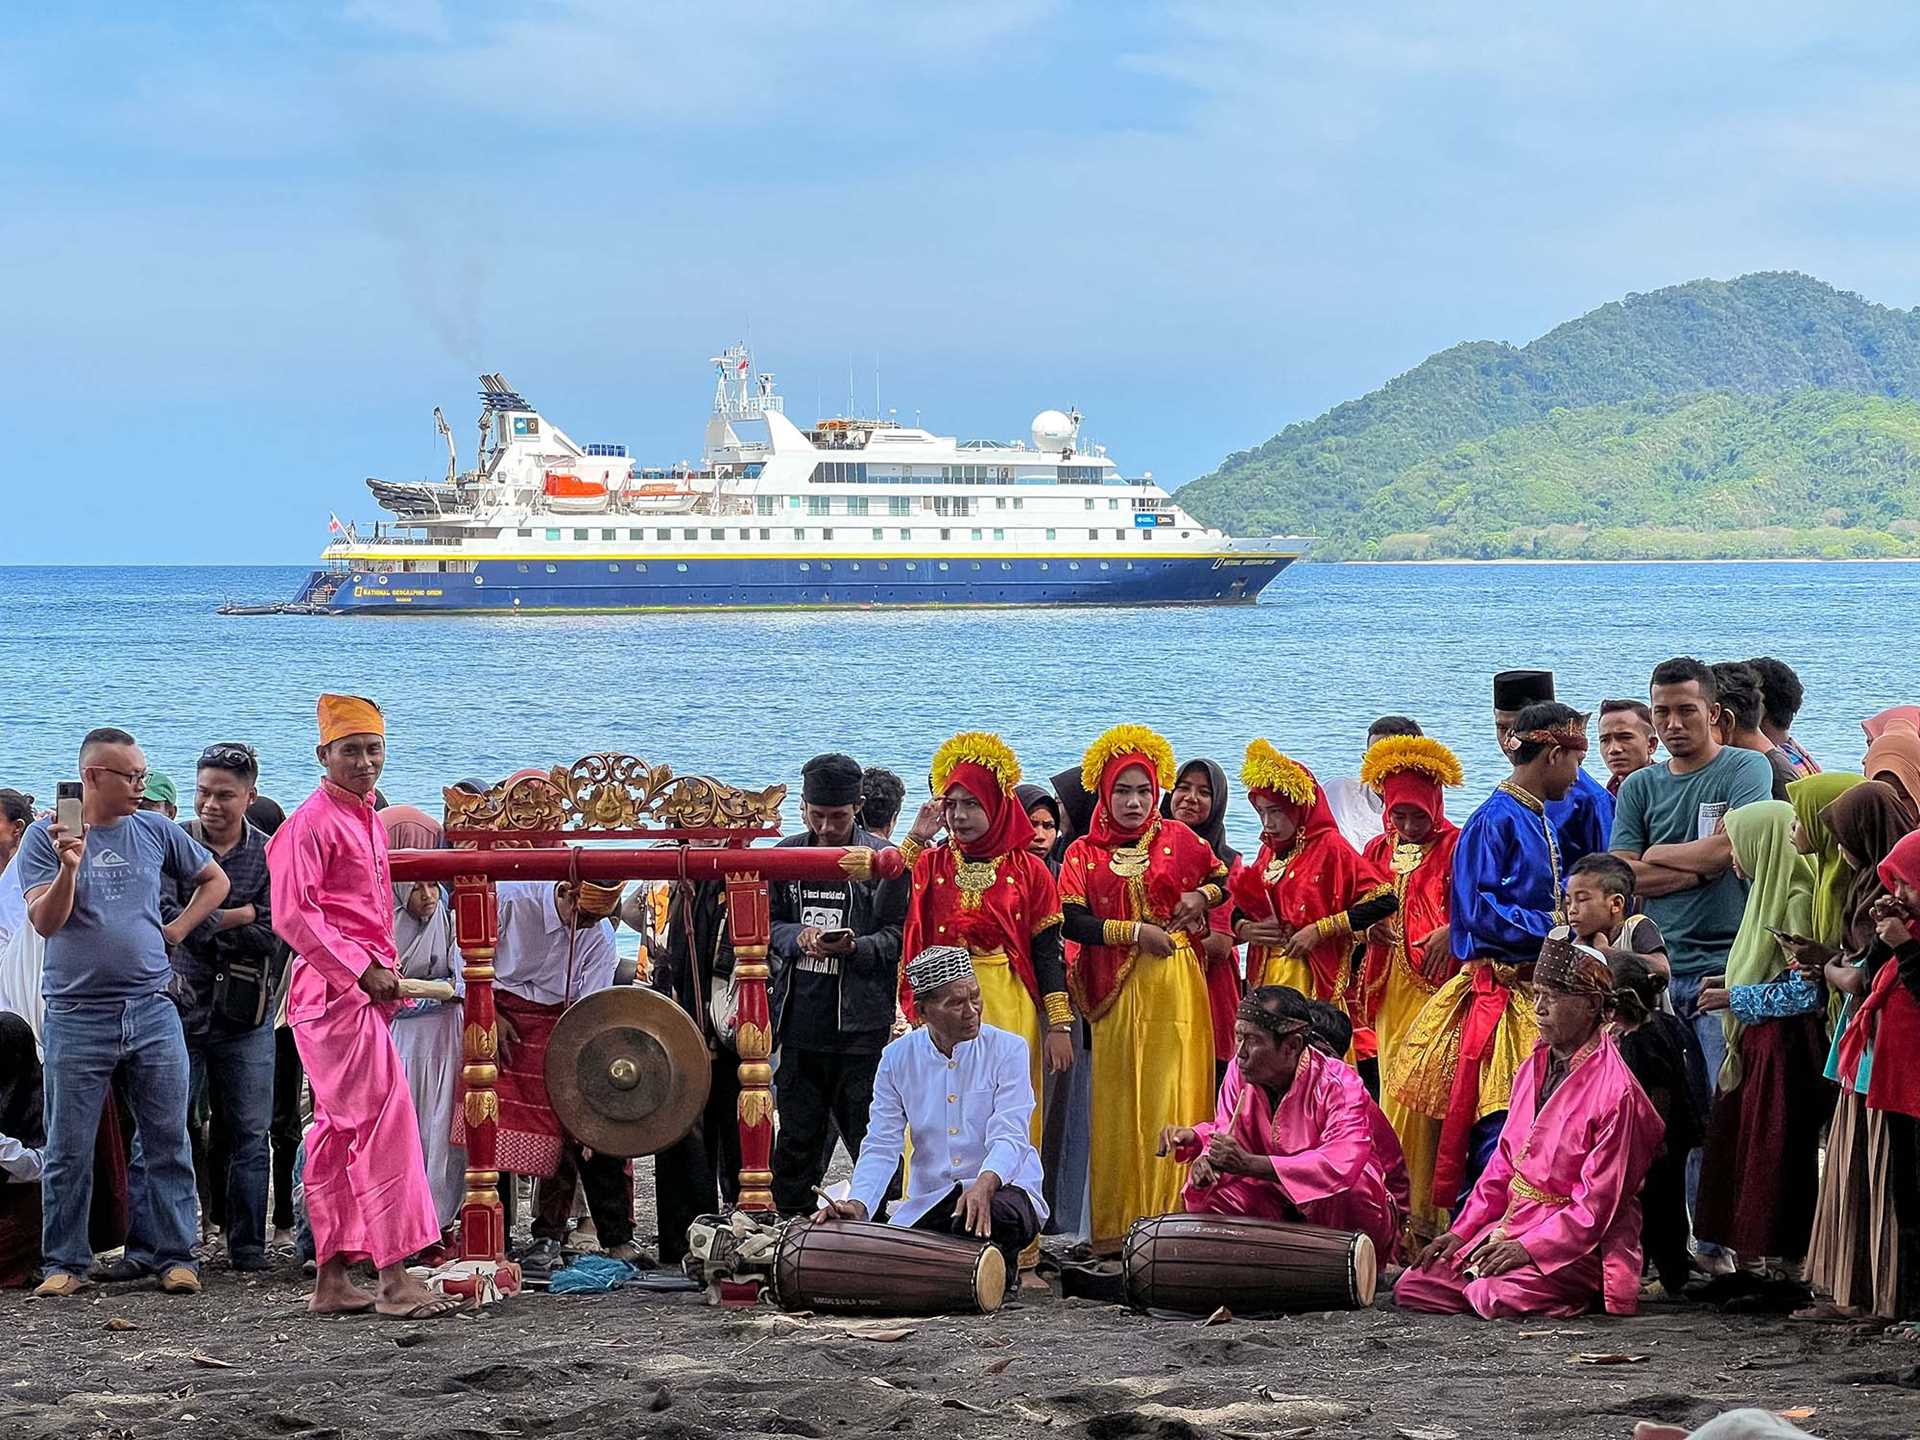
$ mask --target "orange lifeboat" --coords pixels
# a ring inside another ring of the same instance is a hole
[[[553,510],[588,512],[604,510],[608,503],[608,491],[605,484],[596,480],[584,480],[572,473],[548,471],[544,479],[544,492],[550,506]]]

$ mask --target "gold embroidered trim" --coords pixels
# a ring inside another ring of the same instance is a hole
[[[1540,1189],[1532,1184],[1522,1175],[1516,1171],[1510,1182],[1511,1194],[1535,1203],[1556,1207],[1563,1207],[1572,1204],[1572,1197],[1550,1193]]]
[[[1030,934],[1036,937],[1048,930],[1063,923],[1063,913],[1057,910],[1036,920],[1031,928]]]

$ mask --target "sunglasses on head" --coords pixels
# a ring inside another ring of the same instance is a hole
[[[210,767],[257,773],[257,756],[253,747],[240,743],[222,743],[207,747],[199,757],[198,768]]]

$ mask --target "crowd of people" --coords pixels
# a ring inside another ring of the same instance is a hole
[[[1353,776],[1323,781],[1266,737],[1248,742],[1236,778],[1260,828],[1255,855],[1228,845],[1229,768],[1129,723],[1094,738],[1078,764],[1037,785],[1002,736],[962,731],[925,758],[928,798],[906,819],[908,785],[837,752],[804,765],[795,845],[900,849],[903,874],[772,884],[773,1198],[782,1216],[932,1228],[997,1245],[1015,1274],[1052,1234],[1067,1254],[1113,1255],[1137,1221],[1184,1210],[1360,1231],[1395,1269],[1401,1308],[1497,1316],[1632,1313],[1647,1293],[1791,1295],[1805,1320],[1920,1318],[1920,706],[1868,716],[1858,769],[1821,768],[1791,733],[1801,682],[1774,658],[1714,665],[1677,657],[1653,668],[1645,697],[1566,705],[1542,669],[1493,676],[1490,730],[1510,773],[1457,823],[1445,796],[1464,782],[1456,753],[1406,715],[1374,722]],[[245,1271],[303,1244],[317,1276],[312,1308],[433,1318],[454,1308],[418,1278],[452,1243],[464,1192],[462,957],[440,888],[392,882],[388,852],[445,843],[432,817],[380,794],[387,721],[373,701],[329,694],[318,705],[320,786],[289,816],[259,794],[256,753],[243,743],[210,744],[195,766],[191,819],[128,731],[96,728],[80,744],[78,816],[0,789],[0,1277],[52,1297],[152,1275],[166,1292],[193,1293],[210,1253]],[[724,884],[500,883],[495,973],[499,1167],[510,1234],[519,1176],[538,1179],[524,1266],[564,1265],[580,1197],[604,1251],[639,1264],[631,1165],[582,1147],[557,1119],[543,1083],[547,1041],[570,1003],[614,984],[648,983],[683,1006],[708,1042],[713,1086],[699,1122],[655,1160],[660,1259],[679,1262],[693,1221],[737,1197],[737,994]],[[850,1186],[823,1190],[837,1146],[854,1161]],[[639,961],[621,959],[619,925],[639,931]],[[1606,780],[1584,768],[1595,739]]]

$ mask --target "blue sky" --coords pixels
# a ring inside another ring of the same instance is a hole
[[[470,454],[476,373],[497,368],[579,440],[622,440],[651,464],[695,456],[711,387],[704,359],[746,333],[803,418],[845,405],[849,355],[866,404],[878,359],[883,404],[946,434],[1018,436],[1038,408],[1076,404],[1125,469],[1175,484],[1464,338],[1526,339],[1623,292],[1765,268],[1801,269],[1891,306],[1919,303],[1920,9],[1835,3],[1554,6],[1017,3],[1013,0],[687,4],[288,0],[284,3],[19,7],[0,57],[0,373],[14,421],[0,562],[306,562],[323,541],[327,511],[370,517],[362,476],[430,477],[443,463],[429,412],[442,404]]]

